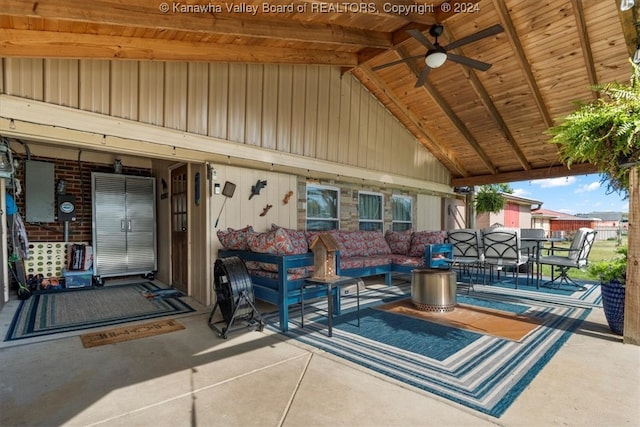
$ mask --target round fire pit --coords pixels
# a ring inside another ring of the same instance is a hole
[[[416,269],[412,271],[411,292],[412,302],[419,310],[435,312],[449,312],[454,310],[456,303],[456,275],[455,271],[447,270],[425,269]]]

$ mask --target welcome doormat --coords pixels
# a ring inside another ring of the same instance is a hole
[[[544,322],[542,319],[529,317],[514,313],[474,305],[462,304],[457,304],[453,311],[441,313],[421,310],[417,309],[410,298],[406,298],[375,307],[376,309],[436,323],[447,326],[454,327],[515,341],[522,341],[530,333]]]
[[[90,348],[109,344],[113,344],[167,333],[185,329],[186,328],[174,319],[146,323],[138,325],[127,326],[111,329],[104,331],[80,335],[81,340],[84,348]]]
[[[327,337],[326,317],[305,308],[305,313],[314,313],[306,318],[304,329],[300,327],[299,313],[291,313],[289,329],[284,335],[323,350],[391,378],[494,417],[500,417],[509,407],[569,338],[590,312],[589,308],[512,296],[507,293],[504,302],[500,300],[499,290],[494,288],[491,293],[484,294],[476,289],[472,296],[458,295],[458,303],[504,311],[540,320],[541,324],[519,342],[379,310],[372,307],[409,296],[410,284],[368,289],[361,294],[360,327],[352,298],[343,300],[343,313],[333,319],[333,337]],[[267,317],[269,326],[281,333],[276,314]]]
[[[45,293],[33,295],[30,299],[21,302],[15,314],[4,341],[17,340],[119,324],[187,313],[195,311],[190,305],[178,298],[147,299],[143,293],[161,288],[150,282],[143,282],[134,284],[118,285],[72,291]]]

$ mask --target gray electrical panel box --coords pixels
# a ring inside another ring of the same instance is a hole
[[[54,165],[53,163],[39,161],[25,160],[25,203],[26,207],[25,218],[27,222],[54,222],[56,209],[55,200]]]

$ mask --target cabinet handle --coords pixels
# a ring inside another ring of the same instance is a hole
[[[121,232],[125,232],[125,224],[124,226],[125,220],[123,220],[125,219],[121,220]]]
[[[129,220],[127,222],[127,231],[131,232],[132,230],[132,222],[133,221]]]

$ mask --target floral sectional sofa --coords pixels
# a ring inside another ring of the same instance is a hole
[[[219,258],[234,256],[241,258],[245,263],[254,286],[254,297],[278,306],[280,326],[284,332],[288,329],[289,305],[300,303],[301,297],[301,287],[305,280],[313,275],[313,255],[309,250],[309,246],[317,235],[323,233],[331,233],[340,245],[337,274],[341,276],[356,277],[365,277],[384,274],[386,284],[390,286],[393,273],[410,273],[413,269],[425,267],[428,263],[425,258],[427,245],[443,243],[446,239],[446,231],[414,231],[396,232],[331,230],[327,232],[293,230],[273,225],[270,231],[261,233],[255,232],[250,225],[240,230],[227,229],[216,232],[223,247],[218,254]],[[324,296],[324,290],[311,288],[304,291],[305,300]],[[340,305],[338,293],[334,294],[334,306],[339,313]]]

